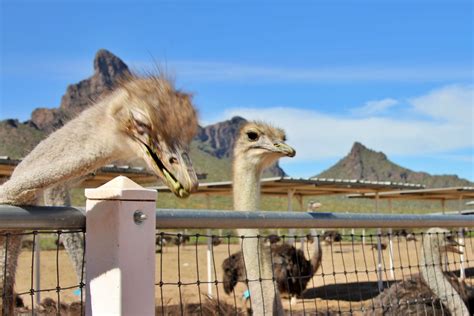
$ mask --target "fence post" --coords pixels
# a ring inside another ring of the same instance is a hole
[[[126,177],[120,176],[96,189],[86,189],[85,194],[87,198],[86,207],[86,298],[86,315],[155,315],[155,235],[156,219],[155,214],[157,191],[145,189]]]

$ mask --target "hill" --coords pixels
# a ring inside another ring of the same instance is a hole
[[[43,139],[53,131],[59,128],[86,108],[96,100],[108,93],[116,87],[121,77],[130,73],[128,66],[119,58],[107,50],[101,49],[96,54],[94,61],[94,72],[92,76],[77,83],[68,86],[59,106],[51,108],[37,108],[32,112],[31,119],[23,123],[13,119],[0,121],[0,156],[8,156],[12,158],[19,159],[25,156]],[[198,173],[206,173],[208,181],[229,180],[231,173],[231,166],[232,148],[239,128],[246,120],[240,117],[235,117],[229,120],[203,127],[199,127],[198,133],[191,146],[191,157]],[[266,176],[277,176],[284,175],[284,171],[277,165],[267,171]],[[132,165],[143,165],[139,162],[133,162]]]
[[[455,175],[431,175],[425,172],[416,172],[398,165],[390,161],[383,152],[379,152],[369,149],[359,142],[355,142],[349,153],[333,166],[319,174],[317,177],[332,178],[344,178],[372,180],[417,183],[424,184],[428,188],[458,186],[472,186],[474,184],[468,180],[462,179]]]

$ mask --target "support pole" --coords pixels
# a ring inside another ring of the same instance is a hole
[[[389,265],[390,275],[391,279],[393,280],[395,279],[394,268],[394,264],[393,245],[393,238],[392,234],[393,232],[392,228],[389,228],[389,261],[390,267]],[[390,214],[394,213],[393,212],[392,205],[392,200],[390,199],[388,199],[388,203]]]
[[[287,207],[288,212],[293,212],[293,207],[292,203],[293,197],[295,193],[295,189],[289,189],[288,192],[288,209]],[[295,230],[292,228],[291,227],[288,231],[289,237],[287,241],[288,244],[293,245],[295,241],[294,240],[293,236],[295,235]]]
[[[35,255],[35,268],[34,266],[35,272],[35,287],[38,291],[36,292],[35,293],[35,302],[38,307],[41,302],[41,293],[39,290],[41,289],[41,281],[40,283],[41,275],[41,266],[40,255],[41,251],[40,242],[40,236],[38,233],[35,238],[35,243],[34,247]]]
[[[208,237],[207,238],[207,248],[206,252],[207,266],[207,282],[208,280],[207,287],[208,295],[211,299],[213,297],[212,288],[213,276],[212,272],[213,270],[212,245],[212,241],[211,237]],[[209,211],[210,210],[211,204],[210,199],[210,195],[206,194],[206,207]],[[211,235],[211,230],[207,228],[206,234],[209,236]]]
[[[460,278],[462,281],[465,280],[466,275],[465,274],[464,254],[465,250],[462,246],[459,246],[459,251],[461,252],[460,257]],[[464,245],[465,240],[464,239],[464,230],[462,226],[460,229],[459,227],[459,241],[460,245]],[[463,201],[463,199],[462,194],[459,198],[458,204],[459,214],[462,215]]]
[[[305,248],[304,249],[305,238],[302,236],[304,236],[302,228],[298,230],[298,234],[300,237],[300,244],[301,250],[305,251],[304,250]],[[303,196],[300,194],[296,194],[296,199],[297,199],[300,211],[304,211],[303,200]]]
[[[380,292],[383,291],[383,287],[382,266],[382,257],[381,236],[382,231],[379,227],[377,230],[378,237],[377,235],[378,264],[377,268],[378,272],[377,276],[378,278],[378,288]],[[379,194],[378,190],[375,194],[375,213],[378,213],[379,209]]]
[[[154,315],[155,309],[155,214],[157,191],[145,189],[126,177],[119,176],[100,187],[96,189],[86,189],[85,194],[87,198],[86,207],[86,223],[87,227],[86,242],[87,246],[86,257],[86,315]]]

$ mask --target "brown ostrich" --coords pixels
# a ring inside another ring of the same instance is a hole
[[[301,297],[302,293],[306,289],[307,285],[320,266],[322,259],[322,253],[320,245],[319,238],[315,237],[313,252],[310,259],[306,259],[303,251],[292,246],[286,243],[280,244],[272,244],[271,249],[274,275],[276,279],[277,286],[280,293],[286,293],[292,297]],[[246,277],[245,268],[241,250],[224,260],[222,264],[223,274],[223,282],[224,290],[228,295],[232,292],[239,281],[244,281]]]
[[[321,237],[324,242],[328,245],[330,245],[335,242],[339,242],[342,240],[342,236],[338,231],[334,230],[328,230],[323,233]]]
[[[213,246],[214,247],[220,245],[222,243],[222,239],[220,237],[213,235],[211,238],[211,242]]]
[[[268,245],[266,246],[271,246],[277,244],[281,241],[281,239],[278,235],[272,234],[271,234],[266,237],[265,236],[264,242]]]
[[[38,199],[45,189],[79,178],[114,160],[143,159],[154,173],[165,182],[178,197],[186,197],[197,188],[198,181],[187,152],[188,147],[197,130],[197,117],[189,95],[176,90],[168,80],[161,76],[142,77],[130,75],[111,93],[91,106],[40,143],[22,161],[15,169],[9,181],[0,186],[0,204],[25,205],[38,205]],[[18,231],[1,231],[0,236],[0,257],[8,260],[0,260],[0,284],[2,296],[2,309],[4,314],[13,315],[13,287],[22,238]]]

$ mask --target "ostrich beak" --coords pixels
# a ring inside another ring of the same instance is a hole
[[[172,149],[160,144],[160,146],[156,145],[152,147],[144,143],[146,149],[147,157],[146,161],[155,174],[160,177],[175,195],[181,198],[186,198],[193,192],[197,190],[198,184],[198,180],[187,151],[178,147]],[[161,150],[153,149],[159,147]]]
[[[450,252],[459,254],[463,254],[463,250],[460,249],[460,247],[464,247],[465,245],[460,243],[457,241],[452,237],[449,237],[447,241],[447,245],[444,246],[444,250],[447,252]]]
[[[290,146],[283,142],[277,142],[273,144],[276,150],[273,151],[275,151],[289,157],[293,157],[296,155],[296,151]]]

